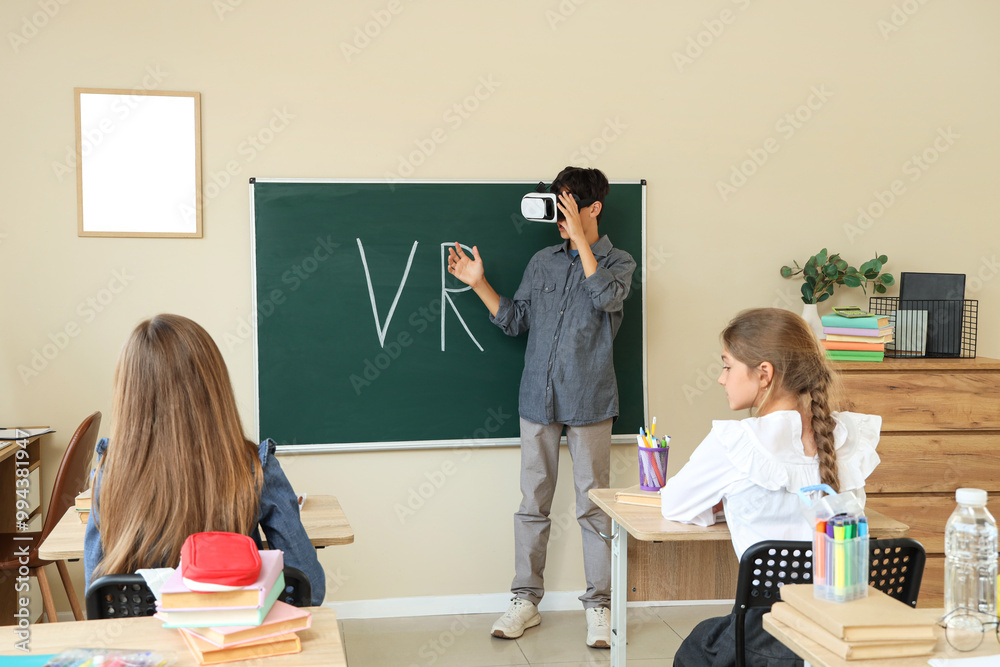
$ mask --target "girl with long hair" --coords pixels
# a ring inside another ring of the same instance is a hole
[[[661,490],[663,516],[669,519],[705,526],[714,524],[717,505],[722,504],[738,560],[751,545],[764,540],[812,540],[814,527],[803,512],[797,494],[798,488],[825,483],[838,492],[851,491],[864,503],[864,482],[880,461],[875,449],[880,436],[880,416],[835,411],[839,381],[816,337],[801,317],[784,310],[764,307],[739,313],[721,333],[723,370],[719,378],[732,410],[752,410],[749,419],[713,422],[712,430],[691,456],[690,460]],[[734,614],[704,621],[686,639],[674,658],[674,665],[734,665]],[[802,661],[762,629],[761,616],[768,610],[755,607],[746,614],[746,655],[748,665],[794,665]]]
[[[177,567],[182,544],[189,534],[206,531],[226,531],[250,535],[261,545],[258,524],[263,530],[270,548],[283,550],[285,564],[301,569],[310,580],[313,605],[322,603],[325,593],[325,575],[300,520],[296,496],[275,458],[275,443],[269,439],[258,445],[245,438],[226,365],[211,336],[199,324],[178,315],[161,314],[138,324],[124,345],[114,375],[110,439],[99,440],[93,506],[86,529],[84,562],[86,583],[105,574],[134,572],[140,568]]]

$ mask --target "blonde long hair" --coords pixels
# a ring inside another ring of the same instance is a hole
[[[767,361],[775,368],[771,385],[757,411],[766,413],[769,401],[776,396],[787,394],[798,398],[802,411],[811,417],[811,425],[819,459],[821,481],[839,492],[839,478],[833,433],[836,423],[832,415],[840,394],[839,378],[827,360],[824,350],[810,328],[802,318],[786,310],[774,308],[762,308],[743,311],[734,318],[722,333],[723,344],[731,355],[752,369]]]
[[[195,322],[177,315],[162,314],[138,324],[124,345],[117,364],[114,379],[110,444],[101,464],[98,497],[99,527],[105,556],[93,574],[130,573],[140,568],[178,565],[181,544],[191,533],[218,530],[249,534],[255,525],[263,476],[256,445],[244,436],[228,372],[220,352],[209,334]]]

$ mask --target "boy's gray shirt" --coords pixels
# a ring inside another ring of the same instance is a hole
[[[591,247],[599,266],[591,276],[585,278],[581,260],[570,253],[568,241],[539,251],[531,259],[513,299],[501,296],[497,314],[489,318],[507,334],[513,336],[529,331],[519,395],[519,410],[521,418],[544,424],[553,422],[576,426],[596,423],[619,415],[617,383],[613,363],[613,342],[623,318],[623,303],[628,294],[636,263],[629,253],[614,247],[604,234]]]

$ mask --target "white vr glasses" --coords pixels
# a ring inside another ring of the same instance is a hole
[[[524,196],[521,201],[521,215],[529,221],[554,223],[565,219],[558,207],[558,194],[546,192],[546,186],[541,181],[535,191]],[[578,207],[583,208],[594,203],[597,199],[582,200],[574,193],[572,197],[576,200]]]

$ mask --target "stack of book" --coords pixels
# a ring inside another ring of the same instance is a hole
[[[252,584],[234,589],[209,592],[193,591],[184,581],[181,567],[177,568],[161,588],[156,617],[164,622],[164,627],[178,629],[199,664],[205,665],[301,652],[301,644],[296,632],[311,627],[311,613],[277,600],[285,585],[283,573],[283,553],[278,550],[260,551],[261,568],[257,581]]]
[[[88,488],[76,496],[75,501],[75,510],[80,521],[85,524],[88,522],[90,512],[92,505],[92,488]]]
[[[834,360],[849,361],[866,361],[879,362],[884,360],[885,343],[893,341],[893,328],[889,323],[889,318],[880,316],[850,317],[834,314],[821,316],[825,338],[822,343],[826,350],[827,358]]]
[[[845,661],[884,658],[895,658],[926,655],[932,653],[936,644],[934,625],[936,614],[927,610],[918,610],[873,588],[868,591],[868,597],[841,603],[816,599],[812,585],[784,585],[780,590],[781,601],[771,607],[771,619],[784,631],[793,636],[804,636]]]
[[[615,496],[615,501],[620,503],[644,506],[653,506],[659,508],[661,505],[661,497],[659,492],[642,490],[638,484],[633,486],[616,491]]]

